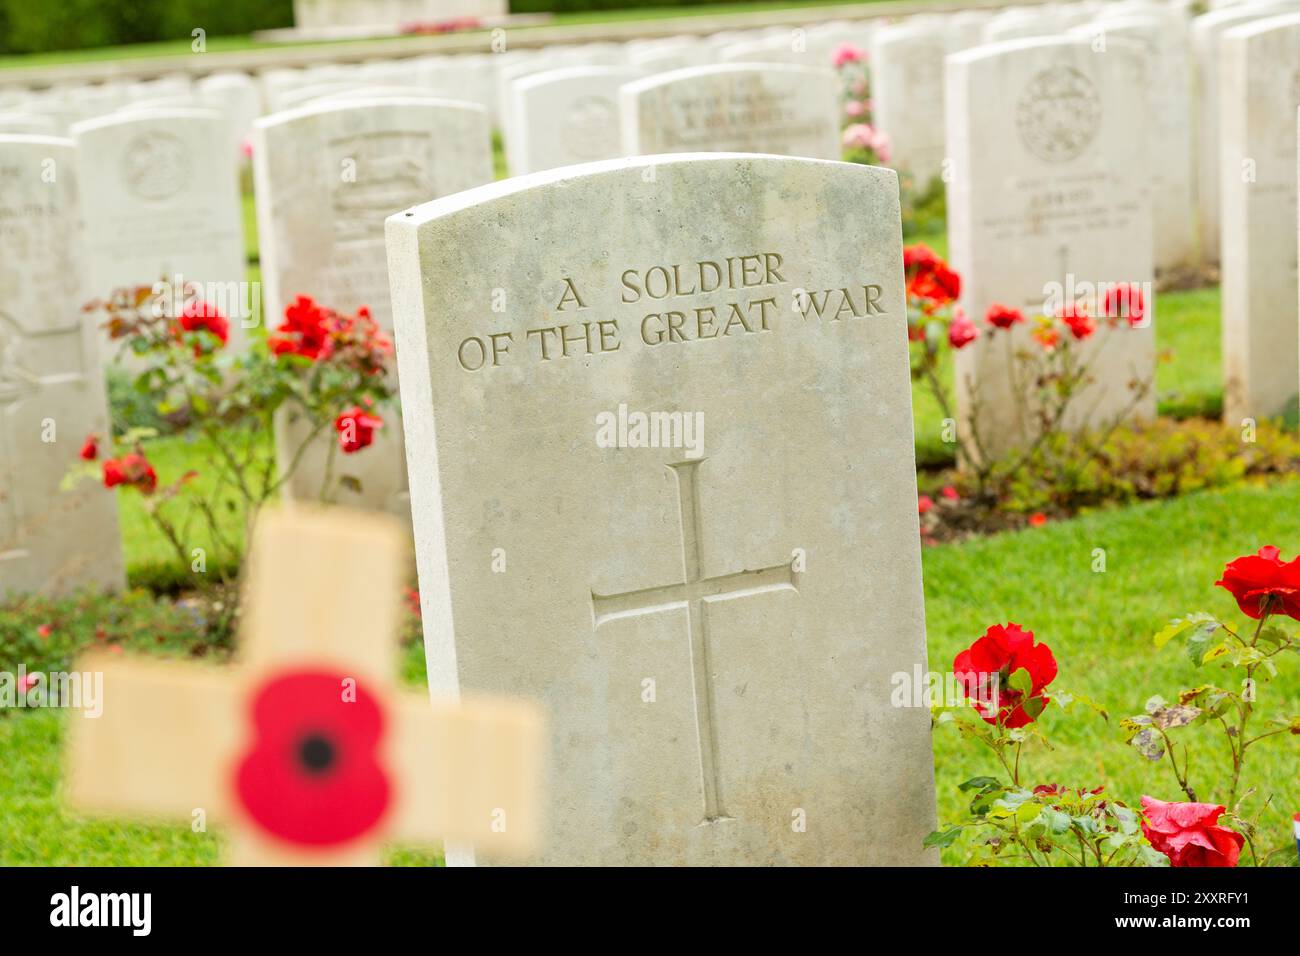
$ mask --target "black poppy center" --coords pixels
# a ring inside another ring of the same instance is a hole
[[[300,741],[298,749],[298,758],[301,765],[309,774],[318,775],[328,772],[336,762],[337,754],[335,744],[328,738],[319,734],[309,734]]]

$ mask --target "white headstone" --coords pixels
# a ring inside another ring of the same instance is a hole
[[[261,94],[257,83],[250,76],[240,73],[221,73],[205,77],[196,84],[199,95],[207,105],[220,110],[228,119],[235,154],[242,163],[245,156],[244,149],[251,136],[253,124],[262,114]]]
[[[58,132],[56,122],[52,117],[31,113],[0,113],[0,134],[15,135],[53,135]]]
[[[1191,67],[1185,27],[1177,10],[1156,14],[1117,14],[1077,28],[1073,31],[1093,38],[1094,48],[1113,37],[1141,43],[1150,53],[1147,72],[1148,117],[1147,146],[1149,155],[1153,157],[1151,193],[1154,220],[1155,266],[1158,271],[1181,269],[1196,262],[1196,214],[1194,149],[1192,128]]]
[[[492,178],[490,135],[485,112],[475,105],[420,97],[334,100],[263,118],[255,126],[254,166],[265,311],[268,327],[277,327],[287,306],[302,294],[344,314],[366,305],[382,328],[392,330],[383,230],[384,217],[410,205],[487,182]],[[328,498],[343,504],[403,514],[406,509],[406,478],[399,421],[388,414],[386,426],[378,432],[373,447],[342,457],[332,434],[305,453],[289,492],[296,498],[315,499],[321,494],[325,474],[358,480],[359,488],[340,482],[325,490]],[[282,458],[299,445],[303,425],[285,420],[279,427]]]
[[[948,186],[948,228],[951,262],[962,278],[961,305],[980,326],[990,305],[997,303],[1023,310],[1028,322],[1012,330],[1017,349],[1039,350],[1027,337],[1033,320],[1049,311],[1052,296],[1070,301],[1125,282],[1144,289],[1146,317],[1141,328],[1101,326],[1083,348],[1096,380],[1075,401],[1065,429],[1105,425],[1124,415],[1149,418],[1156,411],[1153,386],[1139,400],[1129,382],[1152,383],[1154,359],[1150,177],[1145,143],[1146,99],[1132,94],[1144,87],[1144,48],[1130,41],[1110,39],[1105,55],[1096,55],[1086,37],[1028,39],[982,46],[948,57],[948,146],[955,170]],[[974,420],[989,455],[997,455],[1025,439],[1032,413],[1012,388],[1012,374],[1021,375],[1003,334],[982,337],[956,354],[957,397],[963,429]]]
[[[891,675],[926,666],[896,174],[880,168],[760,155],[692,154],[617,160],[509,179],[390,218],[388,236],[431,690],[498,691],[539,700],[549,709],[552,763],[545,864],[915,864],[935,861],[921,845],[934,820],[929,719],[926,709],[890,706]],[[615,417],[657,413],[702,425],[701,442],[619,443]],[[487,321],[481,304],[502,287],[509,309]]]
[[[34,591],[62,595],[80,587],[119,588],[125,584],[115,497],[99,483],[86,481],[61,492],[62,479],[77,462],[77,450],[90,433],[108,439],[110,428],[93,317],[82,312],[82,298],[74,278],[83,269],[78,246],[78,185],[74,144],[70,140],[35,136],[0,136],[0,601],[10,594]]]
[[[730,64],[673,71],[629,83],[622,88],[623,154],[636,155],[702,151],[742,151],[827,159],[841,158],[839,130],[839,79],[829,70],[782,64],[747,65]]]
[[[911,174],[923,188],[932,178],[941,174],[945,155],[943,69],[949,41],[943,25],[905,23],[876,30],[872,40],[870,62],[874,125],[888,136],[890,141],[890,164]]]
[[[621,156],[619,87],[638,78],[640,73],[616,67],[574,67],[533,74],[514,82],[517,143],[516,156],[519,166],[514,173],[525,173]]]
[[[1222,146],[1219,107],[1221,85],[1217,76],[1221,58],[1217,43],[1224,31],[1256,19],[1300,10],[1300,0],[1264,0],[1224,8],[1193,18],[1191,25],[1191,38],[1197,78],[1198,204],[1201,256],[1205,262],[1219,262],[1221,221],[1220,198],[1221,175],[1219,163]]]
[[[248,336],[244,327],[251,298],[245,282],[246,260],[237,167],[231,151],[228,120],[215,110],[172,109],[151,111],[127,111],[75,125],[86,260],[83,288],[85,300],[105,298],[118,288],[154,285],[161,281],[200,284],[203,298],[222,309],[230,321],[230,351],[242,350]],[[119,342],[104,348],[108,360],[116,359]]]
[[[1254,20],[1223,32],[1219,44],[1222,228],[1222,297],[1225,421],[1239,426],[1243,419],[1279,415],[1294,407],[1300,384],[1300,314],[1297,310],[1297,109],[1300,105],[1300,13]]]

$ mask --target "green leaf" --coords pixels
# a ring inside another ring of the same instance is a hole
[[[1289,641],[1289,637],[1280,627],[1274,626],[1267,626],[1259,633],[1259,641],[1265,643],[1279,645],[1285,644]]]
[[[1018,692],[1025,697],[1031,696],[1033,689],[1033,683],[1032,678],[1027,669],[1023,668],[1019,668],[1011,674],[1008,680],[1008,686],[1010,690]]]
[[[942,849],[951,846],[959,836],[961,831],[961,827],[953,827],[943,831],[935,831],[929,834],[923,841],[923,847],[928,848],[937,847]]]
[[[1202,612],[1198,612],[1183,618],[1171,620],[1167,625],[1154,635],[1153,641],[1158,649],[1194,625],[1218,621],[1212,615]]]
[[[989,776],[980,776],[967,780],[959,785],[959,790],[964,792],[973,789],[986,789],[992,787],[1001,787],[999,779]]]

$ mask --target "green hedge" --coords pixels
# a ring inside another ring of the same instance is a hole
[[[205,30],[208,36],[245,35],[253,31],[292,25],[292,0],[0,0],[0,55],[78,49],[188,38],[197,27]]]

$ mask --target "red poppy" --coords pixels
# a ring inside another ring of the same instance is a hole
[[[1028,519],[1028,524],[1033,527],[1040,527],[1046,524],[1048,520],[1046,514],[1039,512],[1034,512]]]
[[[950,346],[955,349],[961,349],[976,339],[979,334],[979,329],[960,309],[948,326],[948,336]]]
[[[924,515],[934,507],[934,500],[929,496],[924,494],[919,496],[918,503],[918,513]]]
[[[1043,692],[1057,674],[1057,664],[1048,645],[1034,643],[1034,635],[1013,623],[992,626],[970,648],[959,653],[954,660],[953,672],[983,720],[991,724],[1000,723],[1009,730],[1033,722],[1051,700]],[[1028,673],[1030,685],[1028,694],[1011,686],[1012,676],[1022,670]],[[997,691],[996,712],[990,697],[993,690]]]
[[[93,434],[87,436],[84,443],[79,452],[79,456],[82,460],[91,461],[95,460],[98,456],[98,437]]]
[[[1252,618],[1259,619],[1266,613],[1281,613],[1300,620],[1300,556],[1289,562],[1281,562],[1279,549],[1273,546],[1265,546],[1256,554],[1237,558],[1226,565],[1222,578],[1214,583],[1228,590],[1236,600],[1241,611]]]
[[[993,303],[988,307],[984,320],[990,325],[1003,330],[1009,329],[1016,324],[1026,321],[1021,311],[999,303]]]
[[[332,350],[331,332],[332,313],[320,307],[309,297],[300,295],[286,308],[284,321],[279,326],[276,333],[268,337],[268,345],[275,355],[292,354],[305,357],[314,361],[328,357]]]
[[[1119,283],[1107,288],[1103,302],[1103,312],[1109,318],[1126,318],[1131,326],[1137,326],[1143,321],[1145,313],[1145,301],[1142,289],[1137,283]]]
[[[324,847],[347,843],[376,828],[390,807],[392,788],[378,761],[377,747],[386,726],[377,698],[342,674],[302,669],[270,678],[252,697],[253,744],[237,769],[235,787],[239,801],[252,820],[273,837],[301,846]]]
[[[375,430],[383,426],[382,418],[358,406],[354,406],[339,415],[335,423],[336,430],[339,434],[339,441],[342,451],[347,454],[354,453],[372,444]]]
[[[1141,799],[1144,815],[1143,832],[1154,848],[1167,856],[1174,867],[1236,867],[1245,836],[1216,823],[1226,807],[1214,804],[1165,802],[1145,795]]]
[[[135,487],[147,496],[153,494],[157,486],[157,476],[153,467],[144,456],[138,453],[130,453],[119,459],[108,459],[103,462],[102,468],[104,485],[108,488],[121,484]]]
[[[179,320],[180,327],[188,332],[206,331],[219,340],[222,345],[227,344],[229,337],[229,323],[216,307],[202,300],[192,299],[186,303]]]
[[[960,498],[960,494],[955,486],[947,485],[942,488],[941,493],[946,499],[953,500],[957,500]]]

